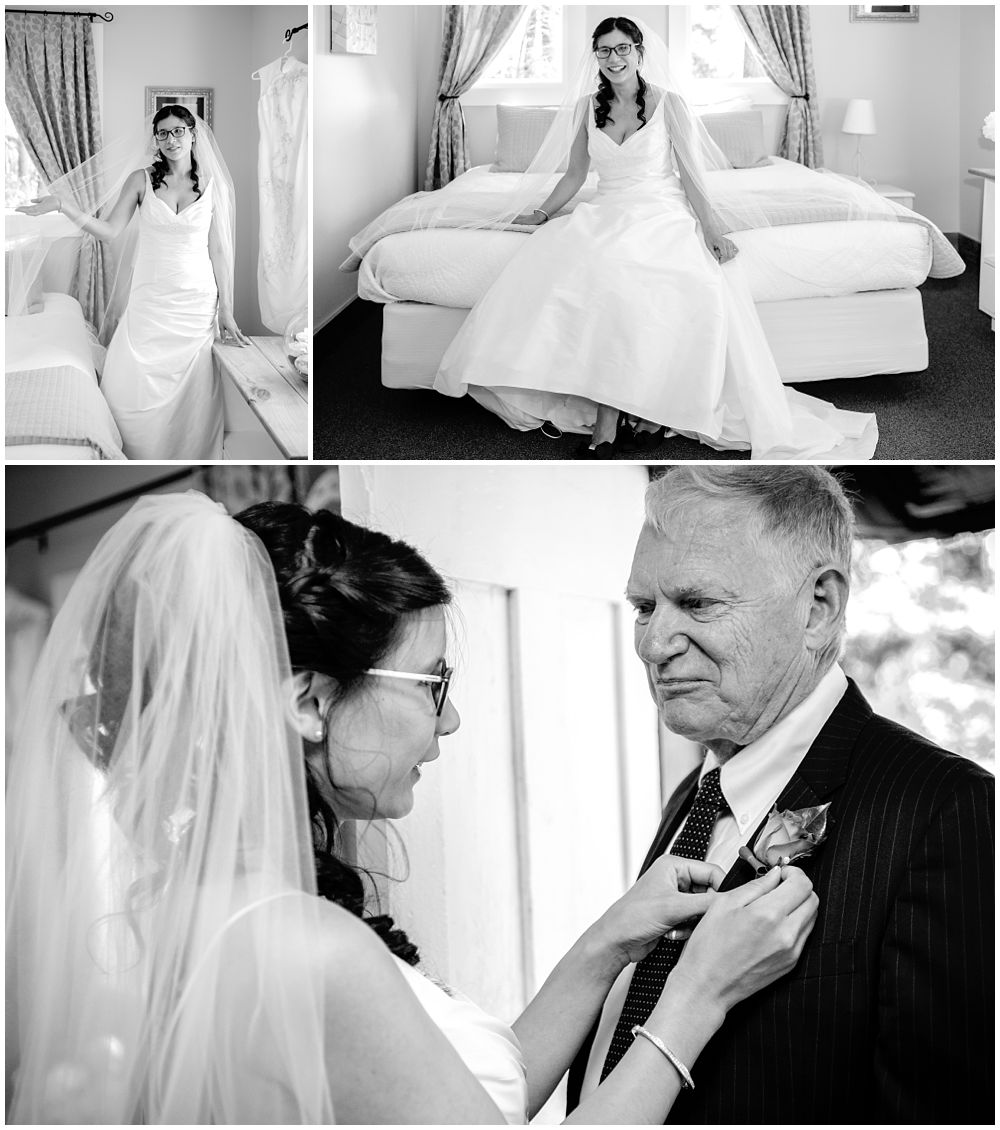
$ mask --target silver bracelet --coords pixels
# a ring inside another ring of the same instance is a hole
[[[690,1073],[677,1056],[656,1036],[640,1025],[635,1025],[631,1030],[632,1037],[641,1036],[651,1043],[673,1066],[681,1077],[683,1089],[694,1089],[694,1084]]]
[[[536,208],[532,212],[542,214],[546,219],[542,222],[547,222],[550,218],[549,214],[544,211],[544,210],[540,208]]]

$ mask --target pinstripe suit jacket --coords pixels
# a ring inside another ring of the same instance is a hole
[[[805,861],[820,900],[818,920],[794,971],[734,1008],[694,1065],[695,1090],[681,1092],[667,1121],[683,1123],[993,1123],[993,777],[978,766],[875,714],[852,682],[778,801],[779,808],[799,808],[831,801],[829,838],[814,857]],[[674,792],[644,868],[661,852],[687,812],[697,779],[696,772]],[[570,1072],[570,1110],[576,1104],[590,1046],[589,1038]]]

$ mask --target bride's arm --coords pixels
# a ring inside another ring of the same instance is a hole
[[[105,218],[99,218],[88,215],[71,202],[52,195],[35,198],[30,206],[20,206],[16,211],[36,216],[59,210],[82,230],[104,241],[112,241],[122,233],[141,202],[145,186],[145,175],[143,170],[136,170],[129,175],[113,208]]]
[[[664,95],[669,100],[670,114],[664,118],[673,124],[671,138],[677,169],[687,200],[701,225],[706,244],[715,257],[723,264],[738,255],[738,247],[727,238],[725,226],[714,211],[701,176],[695,174],[689,163],[693,158],[688,155],[696,144],[693,134],[690,111],[679,96],[669,93]]]
[[[575,1056],[578,1049],[597,1018],[612,985],[625,967],[650,953],[665,931],[704,914],[715,897],[714,892],[688,893],[694,888],[718,886],[724,876],[720,869],[706,863],[665,856],[655,861],[639,880],[587,930],[560,961],[513,1027],[528,1063],[529,1109],[532,1116],[544,1104]]]
[[[240,329],[235,320],[232,304],[232,298],[235,280],[231,276],[233,267],[223,250],[216,216],[214,212],[209,232],[208,249],[219,295],[219,304],[218,315],[219,329],[224,341],[231,335],[235,343],[248,346],[250,342]]]
[[[637,960],[652,950],[671,919],[681,921],[696,908],[696,900],[710,903],[644,1027],[665,1043],[689,1069],[706,1043],[722,1023],[729,1008],[791,969],[814,922],[818,903],[807,878],[795,868],[783,868],[723,895],[675,895],[672,909],[650,918],[648,936],[656,940],[638,942],[626,960]],[[631,891],[591,928],[557,968],[514,1026],[528,1064],[529,1108],[533,1114],[549,1096],[595,1021],[615,972],[594,955],[602,949],[599,939],[622,929],[614,920]],[[679,1074],[652,1044],[638,1037],[606,1080],[580,1104],[567,1121],[594,1124],[617,1123],[662,1123],[681,1086]],[[673,858],[667,865],[689,868],[695,883],[709,865]],[[634,905],[624,917],[635,925]],[[588,969],[595,983],[587,985]]]
[[[587,123],[584,117],[572,146],[566,173],[559,180],[551,193],[540,206],[540,211],[521,215],[511,221],[516,224],[529,225],[540,225],[568,204],[580,190],[585,182],[589,171],[590,159],[588,150]],[[546,217],[541,216],[540,212],[544,212]]]

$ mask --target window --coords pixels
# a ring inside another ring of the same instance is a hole
[[[12,209],[44,193],[44,184],[31,156],[23,143],[5,105],[5,209]]]
[[[700,104],[709,104],[737,97],[750,97],[755,104],[784,104],[788,99],[770,80],[749,46],[730,5],[672,5],[668,7],[670,53],[672,67],[688,82],[693,99]]]
[[[752,78],[766,78],[765,72],[750,49],[743,31],[727,5],[697,5],[692,7],[689,42],[692,78],[731,81]]]
[[[585,7],[578,5],[532,5],[525,10],[506,43],[481,77],[461,98],[465,106],[486,106],[501,103],[526,105],[559,104],[564,96],[564,82],[572,75],[580,54],[589,41],[585,33]]]
[[[514,82],[557,83],[563,80],[564,48],[565,31],[562,6],[554,5],[528,6],[508,40],[479,81],[485,84],[504,85]]]

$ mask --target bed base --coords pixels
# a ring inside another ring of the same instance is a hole
[[[832,298],[809,298],[757,304],[757,309],[784,384],[923,371],[928,365],[928,347],[919,290],[911,289],[867,292]],[[385,387],[405,389],[431,388],[443,354],[469,311],[417,303],[390,303],[384,307],[381,378]]]

